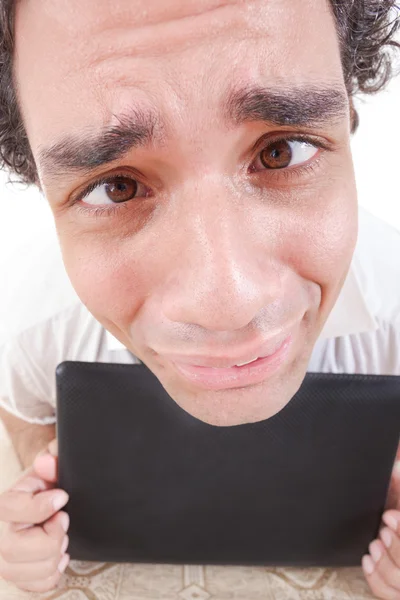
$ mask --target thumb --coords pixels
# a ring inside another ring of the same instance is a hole
[[[36,473],[46,481],[56,483],[58,476],[58,441],[55,437],[48,445],[45,449],[38,453],[33,463],[33,466]]]
[[[58,457],[58,440],[59,439],[55,438],[47,445],[47,447],[41,450],[36,456],[41,456],[49,453],[53,456]]]
[[[58,477],[58,461],[57,457],[53,456],[48,452],[46,453],[40,453],[35,459],[33,463],[33,468],[37,475],[45,481],[53,483],[57,483]]]

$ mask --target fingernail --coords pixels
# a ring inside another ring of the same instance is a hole
[[[397,521],[392,515],[384,514],[382,518],[386,525],[388,525],[392,530],[396,532],[397,531],[398,523]]]
[[[57,457],[58,453],[58,446],[57,439],[56,439],[49,443],[48,448],[49,451],[51,455]]]
[[[62,573],[64,572],[68,564],[70,556],[68,555],[70,554],[65,554],[62,558],[58,566],[58,570]]]
[[[65,553],[69,543],[69,538],[70,537],[66,536],[65,537],[62,544],[61,549],[61,554],[63,554]]]
[[[390,532],[389,529],[383,529],[381,532],[381,537],[384,544],[387,548],[389,548],[392,542],[392,537]]]
[[[69,515],[67,513],[63,512],[60,517],[60,523],[64,531],[67,532],[69,527],[70,521]]]
[[[362,560],[362,565],[365,572],[369,575],[374,571],[374,564],[371,558],[367,555],[365,555]]]
[[[64,491],[60,490],[57,494],[53,496],[52,502],[54,510],[57,511],[61,509],[68,501],[69,498],[67,493]]]
[[[396,476],[400,476],[400,461],[396,461],[393,468],[393,471]]]
[[[382,552],[378,545],[377,546],[374,542],[370,544],[369,548],[370,554],[372,558],[375,563],[379,562],[380,559],[382,555]]]

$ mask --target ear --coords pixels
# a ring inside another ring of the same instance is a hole
[[[359,126],[359,116],[357,111],[354,106],[353,97],[350,96],[349,100],[350,106],[350,117],[351,133],[354,134],[357,130]]]

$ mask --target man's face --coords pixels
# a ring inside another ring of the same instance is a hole
[[[328,0],[120,0],[24,0],[17,4],[15,70],[22,113],[39,174],[40,184],[53,210],[67,271],[80,298],[97,319],[150,368],[179,405],[194,416],[213,425],[231,425],[262,420],[275,414],[294,396],[304,377],[312,348],[338,296],[350,264],[357,234],[356,197],[350,147],[349,108],[342,73],[338,42]],[[250,366],[232,366],[268,354]]]

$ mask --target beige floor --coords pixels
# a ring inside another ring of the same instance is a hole
[[[312,569],[212,567],[90,563],[86,562],[71,561],[60,583],[59,589],[45,594],[32,594],[20,591],[15,587],[0,579],[0,600],[29,600],[34,599],[61,600],[361,600],[373,598],[369,592],[360,569]],[[0,491],[6,489],[19,473],[19,467],[10,442],[0,421]]]

